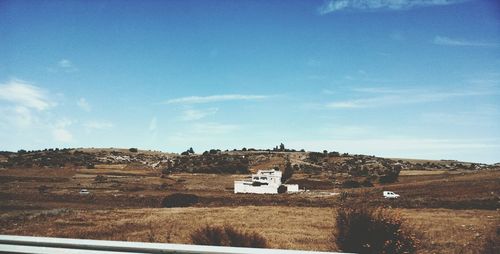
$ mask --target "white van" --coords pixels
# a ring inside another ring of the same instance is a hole
[[[383,191],[383,194],[384,198],[391,199],[395,199],[400,197],[400,195],[395,193],[391,191]]]
[[[80,195],[87,195],[91,193],[86,189],[81,189],[79,192]]]

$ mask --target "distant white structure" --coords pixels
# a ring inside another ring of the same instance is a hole
[[[258,170],[257,174],[252,174],[251,179],[247,180],[237,181],[234,182],[234,193],[244,193],[267,194],[278,194],[278,188],[282,185],[281,181],[282,173],[283,172],[272,169],[273,170]],[[287,192],[298,192],[299,188],[297,184],[284,184],[287,188]]]

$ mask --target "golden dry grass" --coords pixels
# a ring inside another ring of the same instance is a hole
[[[189,235],[197,228],[207,225],[230,225],[238,229],[257,232],[266,238],[271,248],[314,250],[335,250],[330,237],[334,224],[334,209],[329,208],[258,206],[244,206],[246,207],[218,208],[122,209],[108,210],[77,210],[49,215],[32,215],[2,222],[6,226],[0,229],[1,234],[13,234],[66,237],[116,240],[190,243]],[[499,211],[472,210],[425,209],[397,209],[412,227],[423,234],[423,244],[420,253],[476,253],[490,227],[497,224],[499,217]]]

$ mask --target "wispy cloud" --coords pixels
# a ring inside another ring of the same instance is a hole
[[[78,69],[74,64],[74,63],[67,59],[61,59],[52,66],[50,67],[48,67],[48,71],[54,73],[60,72],[64,72],[69,73],[78,71]]]
[[[84,125],[83,125],[87,131],[96,130],[103,130],[110,129],[114,127],[114,124],[110,122],[106,121],[91,121],[84,123]]]
[[[406,10],[414,8],[436,6],[449,5],[464,2],[470,0],[328,0],[323,5],[318,8],[318,13],[322,15],[343,10],[349,9],[365,11],[382,10]]]
[[[190,121],[199,120],[208,116],[215,114],[218,110],[218,108],[210,108],[202,110],[194,109],[188,109],[183,111],[182,114],[181,119],[185,121]]]
[[[52,131],[52,134],[55,141],[65,143],[69,143],[73,141],[73,135],[67,129],[61,128],[57,128]]]
[[[172,99],[166,101],[165,104],[196,104],[207,103],[227,101],[236,101],[241,100],[245,101],[254,100],[260,100],[265,99],[271,97],[266,95],[254,95],[234,94],[228,94],[224,95],[220,95],[202,96],[191,96]]]
[[[395,105],[413,104],[417,103],[434,102],[456,98],[473,96],[492,95],[492,91],[483,90],[445,91],[415,90],[402,90],[382,88],[375,88],[371,89],[367,88],[366,90],[360,89],[355,89],[360,92],[376,93],[378,95],[373,97],[338,101],[331,102],[326,105],[326,108],[337,109],[371,108]]]
[[[58,63],[58,67],[62,70],[66,72],[74,72],[78,70],[78,69],[70,60],[66,59],[61,59]]]
[[[467,40],[463,39],[451,38],[443,36],[437,36],[433,39],[432,43],[436,44],[437,45],[449,46],[470,47],[498,47],[500,44],[498,43],[493,42],[477,41]]]
[[[196,134],[217,135],[224,134],[238,130],[240,128],[238,125],[230,124],[224,124],[212,122],[207,122],[209,123],[202,123],[194,124],[191,131]]]
[[[79,107],[83,110],[89,112],[91,111],[91,107],[90,105],[85,98],[80,98],[77,102],[78,107]]]
[[[155,117],[153,117],[150,122],[149,124],[149,128],[148,128],[150,132],[155,132],[157,129],[157,118]]]
[[[40,88],[22,80],[16,79],[12,79],[6,83],[0,84],[0,100],[11,102],[17,106],[21,106],[27,108],[35,109],[40,111],[45,110],[55,105],[55,103],[49,99],[46,91]]]
[[[53,127],[52,131],[52,135],[55,141],[58,142],[65,143],[69,143],[73,141],[73,137],[72,133],[68,130],[68,127],[72,125],[73,121],[64,118],[57,121],[56,122]]]

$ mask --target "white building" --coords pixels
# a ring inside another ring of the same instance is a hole
[[[272,169],[273,170],[260,170],[255,174],[251,174],[251,179],[238,181],[234,181],[234,193],[245,193],[268,194],[278,194],[278,188],[282,185],[281,181],[282,173],[283,172]],[[298,192],[299,190],[297,184],[286,184],[287,192]]]

